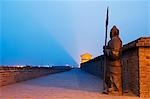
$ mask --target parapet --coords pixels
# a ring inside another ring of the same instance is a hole
[[[137,39],[124,45],[123,46],[122,50],[124,51],[127,50],[137,47],[150,47],[150,37],[141,37]]]

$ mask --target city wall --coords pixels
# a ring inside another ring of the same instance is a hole
[[[0,86],[8,85],[11,84],[23,81],[28,80],[39,77],[50,74],[55,73],[66,71],[71,69],[69,67],[67,68],[55,68],[51,67],[53,68],[45,67],[0,67]]]
[[[81,70],[82,70],[96,76],[101,77],[99,78],[103,79],[103,73],[104,69],[103,71],[104,67],[103,69],[104,59],[104,55],[100,55],[102,56],[99,56],[95,58],[84,63],[81,63],[81,68],[80,66]]]
[[[150,97],[150,37],[142,37],[129,43],[124,45],[122,49],[122,71],[123,89],[125,91],[130,91],[136,95],[142,97]],[[90,73],[101,78],[103,78],[104,64],[104,59],[103,55],[101,55],[87,62],[81,64],[81,68],[82,70]]]

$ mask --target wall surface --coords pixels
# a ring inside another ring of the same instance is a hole
[[[140,95],[143,97],[150,97],[150,48],[145,48],[147,47],[143,48],[139,48],[139,65],[140,63],[139,67],[140,65],[140,71],[139,69],[140,75]]]
[[[138,54],[139,58],[139,76],[140,92],[140,96],[143,97],[150,97],[150,37],[146,37],[148,38],[144,38],[138,39],[138,43],[136,45],[139,49],[139,54],[138,52],[139,56]]]
[[[82,70],[91,74],[99,77],[103,79],[103,66],[104,62],[103,64],[104,60],[104,56],[102,55],[103,56],[99,56],[87,62],[83,63],[81,63],[81,68]]]
[[[68,70],[70,70],[70,68],[64,69],[57,69],[42,67],[22,67],[24,68],[20,67],[0,67],[0,86],[2,86],[15,83],[22,81],[23,81],[35,78],[46,75],[54,73],[61,72]]]
[[[138,48],[134,48],[132,49],[124,50],[122,54],[122,77],[123,87],[124,91],[128,91],[130,90],[135,94],[139,96],[139,63],[138,52]]]

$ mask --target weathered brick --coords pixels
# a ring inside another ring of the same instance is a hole
[[[35,68],[37,67],[33,68],[25,68],[9,67],[3,67],[2,69],[1,67],[0,78],[0,86],[2,86],[18,82],[26,80],[31,79],[45,75],[52,73],[63,71],[65,70],[53,70],[53,71],[49,68]]]

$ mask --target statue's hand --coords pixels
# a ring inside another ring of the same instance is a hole
[[[103,46],[103,51],[105,48],[105,46]]]
[[[106,45],[106,49],[109,49],[108,45],[107,47]],[[103,46],[103,51],[105,48],[105,46]]]

